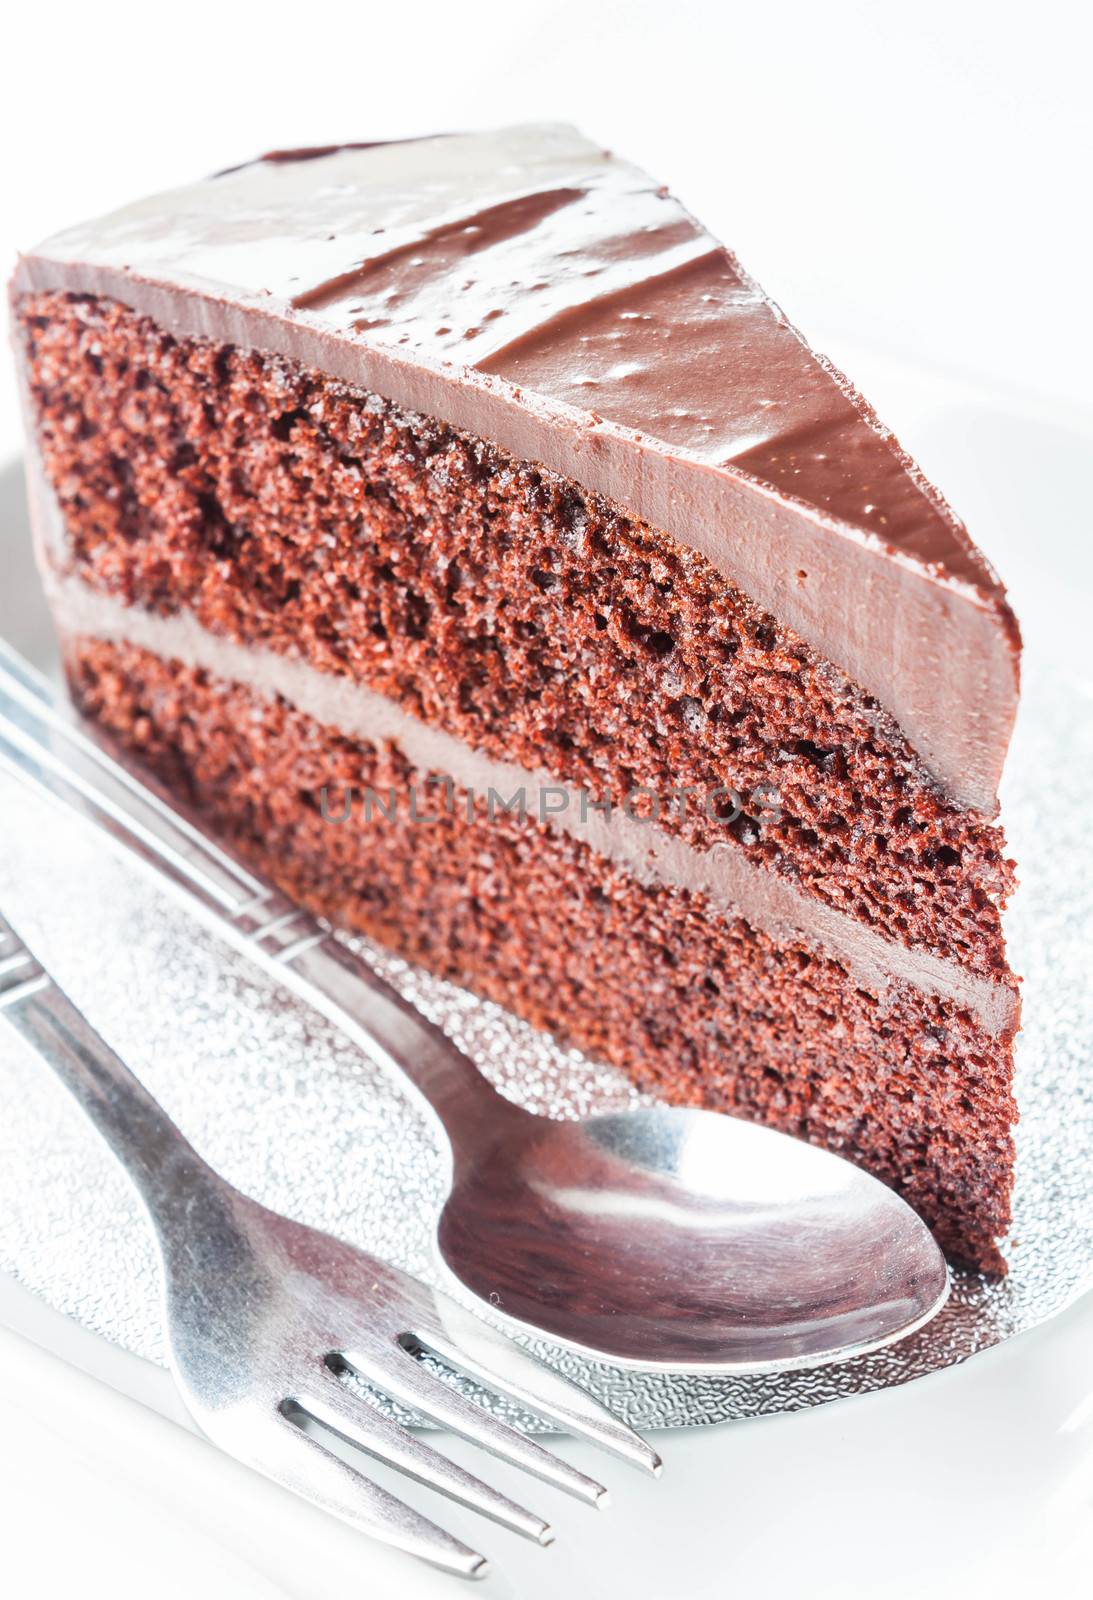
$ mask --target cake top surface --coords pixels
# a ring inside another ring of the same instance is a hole
[[[62,232],[20,260],[13,288],[110,295],[177,333],[273,352],[485,439],[575,481],[702,553],[727,577],[866,689],[898,723],[943,790],[961,803],[991,812],[1016,707],[1019,636],[1001,584],[952,512],[844,378],[815,353],[736,260],[661,185],[566,126],[547,124],[397,142],[278,152]]]
[[[743,473],[921,565],[987,593],[998,591],[998,582],[955,518],[843,379],[814,353],[737,262],[662,186],[565,126],[537,125],[485,133],[280,154],[134,205],[58,236],[46,247],[51,255],[121,265],[134,274],[183,282],[215,294],[265,300],[365,345],[391,346],[406,356],[501,378],[547,406],[560,405],[705,465]]]

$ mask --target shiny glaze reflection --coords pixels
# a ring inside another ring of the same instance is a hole
[[[886,708],[948,798],[991,815],[1016,706],[1018,631],[1000,583],[959,522],[849,383],[810,347],[730,253],[662,185],[563,126],[548,124],[382,145],[281,153],[65,231],[20,259],[12,291],[59,290],[117,298],[178,336],[208,338],[286,358],[420,415],[437,419],[583,486],[694,550]]]
[[[560,403],[715,467],[734,466],[925,564],[941,562],[954,578],[989,591],[993,576],[880,427],[862,426],[863,409],[732,256],[664,186],[564,126],[545,124],[459,136],[284,152],[66,231],[49,244],[59,256],[92,264],[118,261],[142,280],[192,283],[364,343],[501,378],[554,405]]]

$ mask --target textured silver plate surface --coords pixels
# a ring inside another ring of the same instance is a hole
[[[203,1154],[231,1180],[263,1202],[342,1236],[433,1280],[430,1238],[444,1176],[432,1135],[397,1087],[324,1023],[200,929],[86,827],[0,775],[0,903],[99,1029],[134,1067]],[[1093,1285],[1093,889],[1089,868],[1088,807],[1093,779],[1093,688],[1031,665],[1004,793],[1005,818],[1022,885],[1008,922],[1014,966],[1025,975],[1025,1027],[1019,1043],[1019,1164],[1009,1277],[1000,1284],[958,1273],[951,1302],[932,1325],[898,1346],[833,1368],[752,1378],[701,1378],[623,1373],[540,1347],[642,1427],[697,1424],[790,1410],[903,1382],[949,1365],[1049,1319]],[[0,1268],[60,1313],[129,1352],[163,1364],[156,1264],[150,1233],[127,1181],[64,1094],[31,1059],[6,1046],[0,1057]],[[637,1098],[620,1074],[560,1048],[503,1012],[360,943],[371,961],[461,1044],[508,1095],[552,1116],[617,1106]],[[0,632],[48,668],[51,646],[21,538],[6,539],[0,580]],[[18,478],[9,470],[0,481],[5,513],[17,504]]]

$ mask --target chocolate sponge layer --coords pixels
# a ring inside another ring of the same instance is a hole
[[[993,1272],[1001,1267],[996,1241],[1007,1225],[1013,1161],[1009,1037],[991,1038],[960,1006],[896,983],[872,994],[829,957],[799,941],[779,942],[680,889],[643,886],[574,839],[509,814],[468,818],[463,802],[432,808],[428,824],[356,810],[342,823],[323,816],[322,789],[404,793],[430,776],[414,772],[397,749],[350,740],[283,702],[127,645],[70,637],[66,642],[66,667],[78,703],[196,803],[291,895],[438,972],[498,1001],[538,1025],[625,1069],[637,1083],[675,1101],[720,1108],[785,1129],[848,1155],[900,1190],[931,1224],[944,1248],[957,1259]]]
[[[489,754],[537,768],[616,800],[643,785],[665,796],[686,787],[706,795],[728,784],[744,797],[744,813],[727,828],[695,806],[662,819],[700,847],[725,840],[799,888],[890,938],[1008,983],[999,912],[1013,881],[1000,832],[987,818],[947,803],[884,710],[716,573],[704,558],[541,467],[280,358],[171,334],[116,302],[43,292],[25,297],[17,308],[43,462],[64,514],[71,566],[92,586],[164,614],[190,610],[206,629],[244,643],[260,643],[371,687]]]

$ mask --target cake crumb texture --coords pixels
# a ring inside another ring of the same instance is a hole
[[[65,644],[66,671],[77,703],[199,808],[292,897],[441,974],[497,1001],[543,1029],[625,1070],[637,1084],[676,1103],[702,1105],[761,1121],[844,1154],[895,1187],[922,1214],[952,1258],[992,1273],[1005,1270],[996,1242],[1008,1224],[1013,1162],[1010,1038],[992,1038],[957,1004],[893,983],[879,996],[859,986],[840,965],[800,941],[780,942],[711,910],[700,897],[666,887],[644,887],[572,838],[506,814],[468,822],[463,802],[436,808],[428,825],[353,813],[344,824],[322,817],[321,792],[370,786],[379,794],[425,784],[397,749],[352,741],[283,703],[128,645],[70,637]]]
[[[743,797],[743,814],[728,822],[697,803],[662,809],[660,823],[703,849],[724,842],[895,942],[933,953],[1011,987],[999,915],[1015,879],[995,822],[947,802],[886,713],[795,635],[733,588],[700,556],[569,481],[441,424],[276,357],[170,333],[111,300],[43,291],[17,305],[44,467],[61,505],[70,546],[62,559],[90,586],[162,614],[189,611],[211,633],[278,651],[369,687],[486,753],[618,801],[642,786],[665,798],[685,788],[705,797],[728,785]]]

